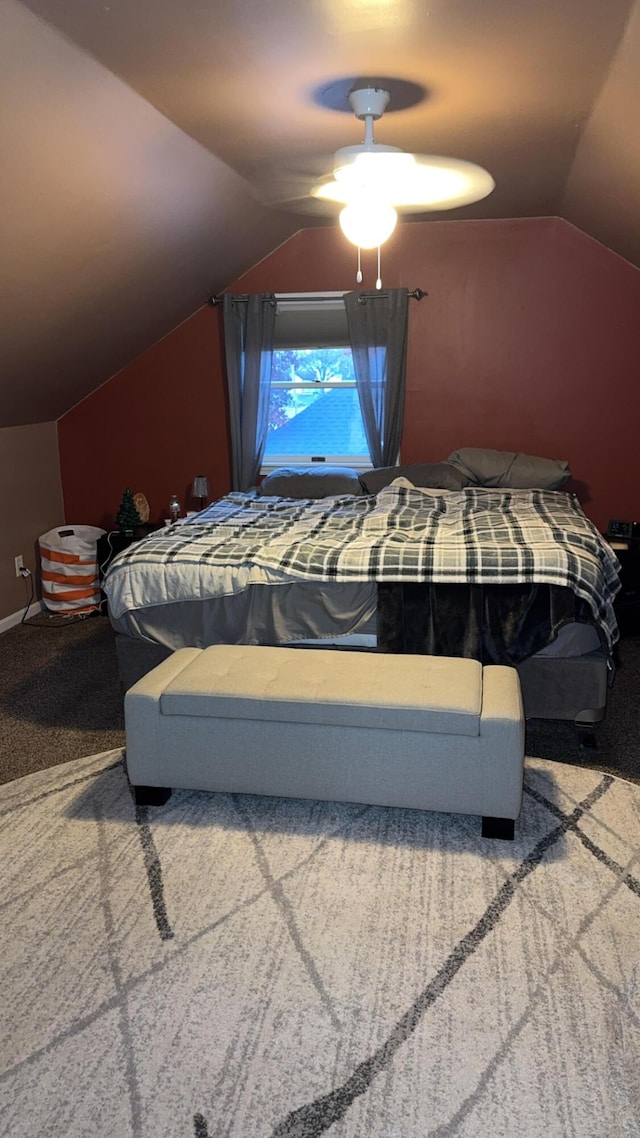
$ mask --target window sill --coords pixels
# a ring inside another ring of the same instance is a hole
[[[320,468],[330,466],[336,466],[347,467],[362,472],[372,469],[372,464],[370,460],[356,459],[346,456],[327,457],[324,462],[314,462],[308,457],[285,457],[278,459],[263,461],[260,470],[260,475],[266,475],[281,467],[285,467],[293,469],[305,467],[316,467]]]

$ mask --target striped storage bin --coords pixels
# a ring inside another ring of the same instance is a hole
[[[42,590],[42,598],[47,608],[60,614],[80,614],[95,611],[100,608],[101,598],[99,572],[97,561],[97,540],[106,532],[100,528],[85,525],[55,527],[39,538]]]

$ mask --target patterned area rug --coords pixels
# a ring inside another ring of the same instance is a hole
[[[164,808],[135,810],[119,750],[34,774],[0,788],[2,857],[0,1134],[18,1138],[317,1138],[620,1138],[640,1135],[640,787],[592,770],[528,759],[524,804],[514,843],[481,840],[480,818],[297,800],[176,792]]]

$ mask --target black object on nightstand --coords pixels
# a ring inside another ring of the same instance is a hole
[[[620,572],[621,588],[613,602],[621,637],[640,635],[640,538],[633,536],[623,538],[616,532],[611,533],[611,526],[606,537],[620,563]]]

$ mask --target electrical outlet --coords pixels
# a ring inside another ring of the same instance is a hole
[[[23,562],[23,557],[24,556],[20,555],[15,558],[15,573],[16,577],[22,577],[22,571],[24,567]]]

